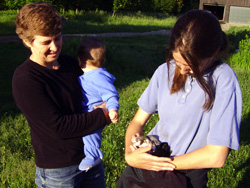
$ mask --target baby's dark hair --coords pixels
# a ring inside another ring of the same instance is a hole
[[[77,55],[81,62],[80,61],[80,66],[82,67],[86,64],[87,60],[89,64],[90,63],[94,66],[98,67],[102,67],[106,59],[106,47],[104,42],[100,39],[96,37],[85,37],[80,43],[78,47],[77,54]]]

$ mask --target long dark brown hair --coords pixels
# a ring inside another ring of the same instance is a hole
[[[191,10],[180,17],[174,26],[172,30],[169,42],[169,49],[167,55],[167,62],[169,63],[172,51],[179,51],[182,56],[191,68],[192,68],[193,74],[199,84],[206,94],[206,100],[203,106],[204,110],[209,110],[213,103],[214,97],[214,93],[213,84],[207,80],[203,78],[204,71],[205,71],[220,64],[222,62],[216,59],[215,54],[226,51],[228,45],[228,41],[227,37],[221,28],[220,24],[218,20],[212,13],[202,10]],[[180,74],[180,70],[176,68],[171,89],[172,94],[179,91],[184,87],[187,77],[187,75]],[[200,70],[200,62],[207,58],[211,58],[211,65],[205,70]]]

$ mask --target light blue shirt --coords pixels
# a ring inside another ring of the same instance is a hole
[[[90,111],[94,110],[94,106],[96,106],[102,104],[102,103],[107,101],[106,106],[108,110],[113,109],[118,110],[119,108],[119,95],[113,83],[115,81],[115,77],[111,74],[104,68],[98,68],[85,73],[81,76],[79,78],[81,85],[83,89],[84,96],[83,102],[84,112]]]
[[[138,101],[138,105],[146,112],[152,114],[158,112],[159,116],[159,120],[155,127],[150,131],[149,135],[158,135],[161,142],[168,142],[171,148],[173,156],[178,156],[192,151],[202,147],[207,144],[225,146],[235,150],[239,149],[239,133],[242,108],[242,97],[240,87],[236,76],[234,72],[227,64],[223,63],[216,68],[212,75],[212,79],[215,89],[215,99],[213,105],[209,111],[204,111],[203,107],[205,100],[205,93],[194,78],[188,75],[184,90],[178,92],[170,95],[170,90],[175,69],[173,65],[169,65],[170,69],[168,79],[168,70],[167,63],[164,63],[156,70],[148,86]],[[209,78],[205,74],[204,77]]]

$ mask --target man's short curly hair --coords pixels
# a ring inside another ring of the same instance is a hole
[[[34,40],[34,36],[36,35],[47,36],[52,36],[57,34],[61,32],[62,28],[62,21],[60,16],[56,10],[48,4],[44,2],[36,2],[34,3],[29,3],[23,6],[16,18],[16,32],[20,38],[24,41],[31,42]]]

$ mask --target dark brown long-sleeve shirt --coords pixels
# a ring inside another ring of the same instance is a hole
[[[58,60],[61,67],[57,70],[48,69],[28,59],[21,65],[17,68],[14,74],[12,83],[14,99],[17,105],[26,118],[30,126],[32,144],[35,151],[36,165],[41,168],[59,168],[77,164],[79,164],[84,156],[83,147],[82,136],[89,134],[105,126],[106,120],[101,108],[88,113],[82,113],[82,90],[77,78],[82,74],[82,72],[75,59],[68,56],[63,56],[61,55]]]

